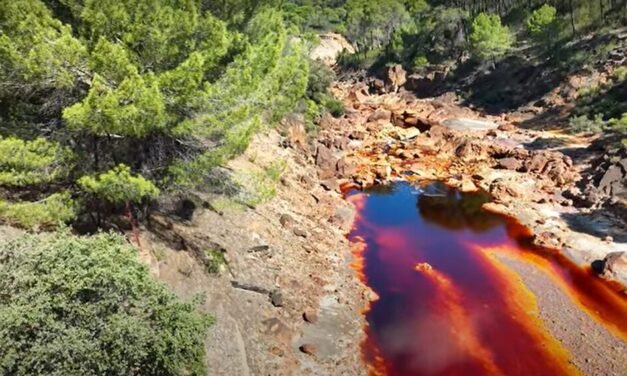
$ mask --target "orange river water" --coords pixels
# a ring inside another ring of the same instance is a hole
[[[499,261],[498,255],[505,255],[533,265],[549,275],[551,279],[577,306],[619,338],[627,341],[627,295],[620,291],[620,287],[599,278],[589,269],[581,268],[557,251],[531,245],[528,231],[513,220],[482,211],[480,206],[489,199],[484,193],[462,194],[439,183],[435,183],[418,188],[407,183],[398,183],[388,186],[380,186],[366,192],[350,191],[346,196],[356,207],[358,212],[353,231],[349,236],[355,258],[354,267],[362,279],[379,297],[367,309],[367,339],[363,345],[363,355],[373,375],[572,375],[580,373],[569,361],[569,353],[548,331],[539,317],[536,299],[516,274]]]

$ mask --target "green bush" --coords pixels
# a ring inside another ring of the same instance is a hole
[[[429,65],[429,61],[426,56],[422,55],[419,55],[414,58],[412,62],[412,66],[413,70],[417,71],[422,69]]]
[[[0,137],[0,185],[18,187],[51,182],[66,175],[68,171],[68,164],[70,163],[71,153],[68,149],[62,147],[56,143],[48,141],[42,138],[38,138],[32,141],[25,141],[17,138],[11,137],[4,139]]]
[[[597,114],[594,119],[590,119],[587,115],[575,116],[569,120],[569,124],[571,132],[576,133],[589,132],[594,133],[598,133],[602,132],[605,125],[602,115]]]
[[[317,124],[320,118],[321,112],[320,108],[316,102],[308,98],[305,102],[306,107],[304,115],[305,123],[306,128],[308,132],[314,132],[317,128]]]
[[[112,204],[135,203],[139,202],[147,198],[156,198],[159,194],[159,189],[151,182],[140,176],[133,176],[130,171],[130,168],[122,164],[111,170],[101,174],[97,177],[85,176],[79,179],[78,184],[83,190],[107,201]]]
[[[318,61],[312,61],[310,64],[310,68],[306,93],[307,97],[319,103],[321,103],[324,98],[327,94],[330,86],[336,77],[335,72],[324,64]]]
[[[329,112],[332,116],[338,118],[344,115],[345,111],[344,105],[341,101],[331,97],[327,98],[324,104],[325,107]]]
[[[0,340],[0,374],[21,376],[112,375],[205,375],[204,340],[211,318],[196,311],[192,305],[179,302],[171,292],[151,278],[148,268],[138,260],[136,251],[121,237],[113,234],[101,234],[91,237],[76,237],[63,230],[51,236],[26,236],[9,243],[0,244]]]
[[[75,218],[76,206],[68,193],[55,193],[40,201],[34,202],[11,202],[0,200],[0,220],[12,225],[28,229],[39,228],[50,228],[58,226],[61,223],[67,223]]]
[[[627,80],[627,67],[623,66],[616,68],[612,75],[613,79],[618,82],[622,82]]]

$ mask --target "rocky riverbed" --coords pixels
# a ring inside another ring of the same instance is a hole
[[[184,297],[203,297],[205,309],[215,314],[217,321],[207,341],[208,365],[214,374],[247,375],[337,374],[356,375],[368,373],[359,347],[364,339],[364,310],[375,296],[354,271],[350,245],[346,238],[353,225],[354,207],[342,198],[345,188],[364,188],[397,180],[416,181],[438,180],[463,191],[485,190],[495,199],[483,206],[487,210],[516,218],[532,232],[535,244],[559,249],[583,268],[592,265],[606,278],[627,282],[625,224],[619,210],[605,210],[625,205],[617,181],[624,178],[623,160],[588,151],[593,139],[519,127],[526,118],[518,113],[491,117],[460,105],[452,95],[422,100],[405,91],[372,93],[364,83],[336,83],[332,91],[346,105],[346,115],[338,119],[324,114],[318,134],[312,139],[299,118],[284,119],[279,133],[272,131],[256,138],[244,155],[232,161],[226,169],[232,173],[267,166],[280,159],[287,163],[274,199],[261,205],[240,210],[216,209],[213,195],[197,192],[179,203],[163,205],[142,231],[143,256],[157,276]],[[562,337],[572,345],[577,322],[568,318],[582,315],[552,317],[559,309],[549,304],[569,300],[554,286],[539,290],[540,280],[529,273],[523,280],[539,298],[539,310],[543,320],[556,320],[550,327],[569,328]],[[217,273],[206,273],[208,255],[217,252],[223,256],[227,265]],[[603,355],[584,352],[594,370],[602,373]],[[612,343],[605,334],[594,337],[597,343]],[[622,345],[612,350],[613,357],[624,353]],[[611,361],[613,369],[623,369],[619,361]],[[544,299],[557,293],[561,299]]]

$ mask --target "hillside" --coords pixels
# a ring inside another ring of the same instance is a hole
[[[518,374],[627,375],[624,353],[627,335],[627,1],[392,0],[385,2],[355,0],[169,1],[20,0],[0,3],[0,286],[0,375],[108,374],[113,375],[371,375]]]

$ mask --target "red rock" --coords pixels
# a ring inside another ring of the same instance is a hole
[[[523,167],[522,166],[522,162],[515,158],[509,157],[510,158],[505,158],[498,160],[498,167],[503,169],[512,170],[518,170]]]
[[[303,316],[304,320],[310,323],[315,323],[319,320],[318,316],[314,310],[312,309],[307,309],[303,314]]]
[[[314,356],[316,355],[318,350],[316,345],[311,344],[304,344],[299,347],[299,350],[303,353]]]

